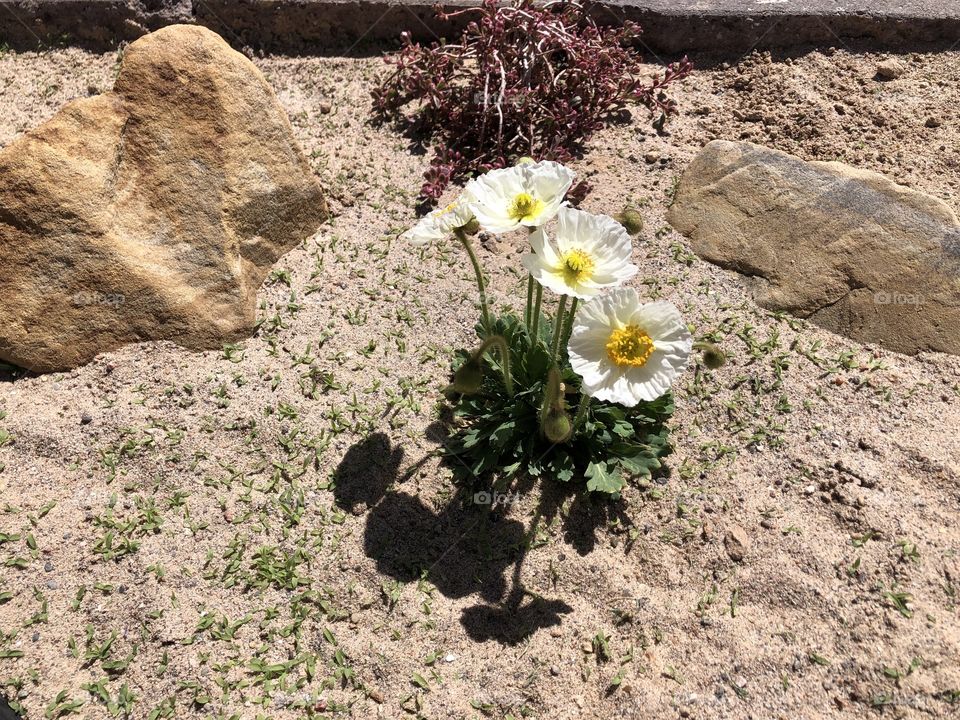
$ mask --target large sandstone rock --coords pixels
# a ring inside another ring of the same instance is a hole
[[[322,193],[294,139],[287,118],[259,70],[215,34],[201,27],[169,26],[128,46],[112,92],[71,102],[52,119],[0,151],[0,304],[5,309],[0,329],[0,358],[37,372],[65,369],[87,362],[98,353],[130,342],[166,339],[194,349],[215,348],[250,333],[254,325],[256,293],[271,265],[285,252],[315,232],[327,213]]]
[[[758,304],[773,310],[785,310],[854,339],[909,354],[929,350],[960,354],[960,221],[943,201],[896,184],[879,174],[834,162],[807,162],[788,154],[748,143],[712,141],[697,156],[683,176],[667,221],[692,240],[693,249],[705,259],[748,276]]]

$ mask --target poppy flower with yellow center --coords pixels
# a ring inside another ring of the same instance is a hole
[[[631,407],[642,401],[652,401],[664,394],[686,366],[692,349],[692,337],[676,307],[665,301],[641,304],[635,290],[621,287],[580,306],[575,317],[568,347],[570,363],[575,372],[583,379],[582,390],[587,396]]]
[[[557,213],[557,231],[553,242],[542,228],[531,234],[530,241],[534,252],[523,256],[522,261],[525,267],[540,284],[560,294],[585,299],[596,296],[604,289],[618,286],[635,274],[638,268],[630,262],[632,247],[631,239],[625,229],[613,219],[604,215],[596,215],[563,206]]]
[[[424,216],[415,226],[401,236],[413,245],[423,245],[433,241],[446,239],[456,230],[468,225],[473,221],[474,217],[469,203],[472,199],[467,193],[463,193],[457,200]]]
[[[473,198],[471,208],[482,228],[487,231],[496,234],[506,233],[522,227],[539,227],[553,218],[561,206],[575,176],[573,172],[561,164],[549,161],[522,163],[512,167],[489,171],[468,183],[466,190]]]

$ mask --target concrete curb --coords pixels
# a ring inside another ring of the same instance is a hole
[[[437,20],[430,0],[1,0],[0,7],[0,39],[15,49],[26,50],[62,45],[76,45],[100,52],[171,23],[197,23],[215,30],[232,44],[283,53],[316,52],[364,53],[374,47],[395,44],[401,30],[409,30],[416,39],[425,41],[458,33],[465,21],[461,18],[445,23]],[[734,53],[805,45],[841,47],[849,42],[867,42],[875,49],[896,49],[930,43],[960,44],[960,3],[937,0],[849,0],[839,7],[839,0],[606,0],[593,8],[598,17],[616,23],[628,18],[644,26],[643,42],[650,51],[671,54],[711,51]],[[443,0],[447,9],[477,5],[477,0]]]

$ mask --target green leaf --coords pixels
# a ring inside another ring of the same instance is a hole
[[[618,493],[626,484],[617,468],[611,471],[606,462],[591,462],[587,467],[585,474],[588,480],[587,485],[588,490],[596,492],[602,492],[610,494]]]
[[[564,451],[559,451],[551,464],[550,470],[555,478],[561,482],[569,482],[574,478],[575,472],[574,462],[570,454]]]
[[[516,472],[522,467],[522,461],[518,461],[504,466],[500,469],[506,477],[513,477]]]
[[[542,382],[551,364],[551,360],[545,346],[537,344],[530,348],[527,352],[521,367],[528,382]]]
[[[488,441],[499,448],[504,448],[512,436],[516,427],[516,422],[512,420],[499,425],[491,434]]]
[[[656,457],[652,457],[642,454],[638,454],[634,456],[619,458],[619,465],[626,471],[631,474],[645,477],[649,477],[653,471],[661,467],[661,462]]]

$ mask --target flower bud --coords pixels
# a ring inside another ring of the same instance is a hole
[[[528,156],[523,157],[519,158],[516,164],[517,165],[533,164],[536,162],[533,158]]]
[[[542,425],[543,435],[552,443],[563,443],[571,436],[573,427],[570,417],[563,410],[556,408],[549,408],[543,420]]]
[[[632,236],[638,235],[643,229],[644,224],[642,216],[636,208],[627,205],[622,212],[618,214],[615,218],[627,231]]]
[[[715,345],[711,343],[703,341],[696,344],[696,348],[702,351],[702,357],[704,365],[709,369],[714,370],[723,366],[726,362],[726,355]]]
[[[490,349],[494,347],[498,349],[505,388],[509,397],[513,397],[513,386],[510,365],[509,348],[504,338],[498,335],[492,335],[485,340],[454,373],[453,383],[448,387],[455,392],[465,395],[476,394],[480,390],[484,375],[483,364],[485,356]]]
[[[483,370],[480,358],[471,358],[460,367],[455,373],[452,385],[454,390],[458,393],[466,395],[475,394],[480,390],[483,378]]]
[[[562,443],[569,439],[573,430],[573,425],[565,410],[564,386],[560,379],[560,375],[557,369],[554,367],[549,370],[544,391],[543,403],[540,416],[541,420],[541,432],[551,443]]]

